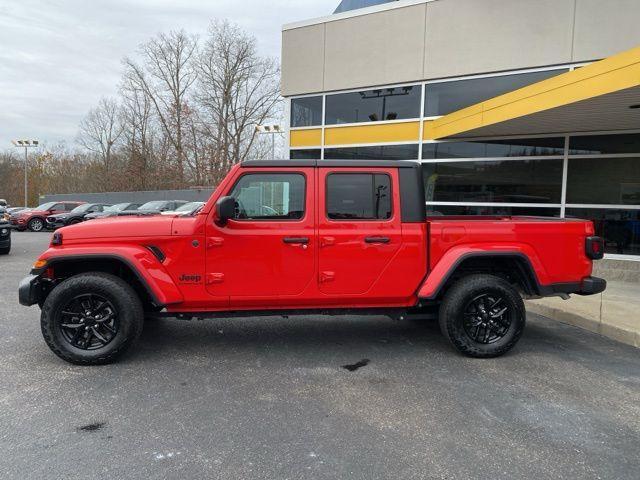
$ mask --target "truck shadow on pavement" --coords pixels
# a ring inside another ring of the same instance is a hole
[[[147,321],[138,347],[126,356],[126,361],[142,361],[155,360],[159,357],[179,357],[185,359],[190,357],[231,358],[241,355],[278,357],[282,359],[323,358],[335,356],[349,360],[336,366],[356,365],[366,359],[375,362],[377,358],[445,358],[451,361],[492,362],[466,358],[459,355],[441,334],[437,321],[397,321],[382,317],[294,317],[285,318],[277,317],[219,319],[186,321],[169,319]],[[621,370],[630,372],[640,365],[635,349],[584,330],[535,315],[530,315],[524,335],[515,349],[499,359],[527,359],[543,357],[575,363],[615,374]],[[603,357],[609,358],[607,362],[602,362]]]
[[[146,321],[138,349],[134,349],[133,355],[152,356],[156,354],[165,355],[169,353],[206,353],[242,350],[251,351],[287,352],[294,355],[301,352],[352,352],[354,362],[368,357],[358,355],[377,350],[386,350],[388,354],[408,348],[428,349],[441,352],[448,351],[453,352],[440,332],[437,322],[430,320],[412,322],[391,320],[384,317],[294,317],[285,318],[277,317],[223,319],[186,321],[167,319]]]

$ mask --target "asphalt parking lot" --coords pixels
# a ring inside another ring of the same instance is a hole
[[[596,478],[637,479],[640,471],[640,351],[573,327],[530,315],[528,328],[519,346],[503,358],[485,361],[462,358],[447,345],[434,324],[396,322],[382,318],[302,318],[238,319],[186,322],[166,320],[147,323],[139,346],[118,364],[104,367],[77,367],[66,364],[51,353],[40,336],[38,307],[27,308],[17,305],[17,284],[48,241],[49,234],[14,233],[14,251],[7,257],[0,257],[0,479],[102,479],[125,478],[165,479],[210,478],[233,479],[443,479]]]

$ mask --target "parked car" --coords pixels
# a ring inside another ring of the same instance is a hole
[[[40,329],[51,350],[65,361],[83,365],[105,364],[116,359],[135,344],[141,333],[146,316],[181,319],[302,314],[371,314],[403,319],[411,313],[438,320],[444,337],[463,355],[480,358],[498,357],[512,349],[522,336],[527,319],[523,297],[591,295],[605,291],[606,281],[591,276],[594,260],[603,258],[603,240],[595,235],[592,221],[510,216],[480,217],[427,217],[422,166],[412,161],[248,161],[234,166],[199,215],[184,218],[159,215],[136,219],[116,218],[108,222],[88,222],[55,232],[49,248],[39,256],[30,274],[18,285],[21,305],[41,305]]]
[[[101,218],[105,218],[115,216],[117,216],[120,212],[137,210],[140,206],[140,204],[134,203],[121,203],[106,207],[105,207],[102,212],[96,212],[85,215],[85,220],[91,220]]]
[[[118,216],[143,215],[150,215],[159,214],[166,211],[173,211],[189,202],[178,200],[171,201],[152,201],[144,204],[135,210],[126,210],[119,213]]]
[[[4,219],[10,222],[10,218],[12,214],[20,212],[28,209],[28,207],[7,207],[5,212],[4,215]]]
[[[38,232],[44,230],[46,226],[46,219],[48,216],[70,212],[70,211],[86,202],[48,202],[35,208],[21,211],[11,215],[10,223],[13,227],[20,231],[28,230]]]
[[[171,211],[165,211],[160,213],[163,215],[173,215],[186,216],[191,215],[195,213],[201,209],[206,204],[203,202],[189,202],[180,207],[175,210]]]
[[[10,253],[11,247],[11,230],[9,222],[4,220],[0,219],[0,255],[5,255]]]
[[[102,212],[105,207],[109,207],[109,205],[98,203],[87,203],[74,208],[71,212],[52,215],[46,218],[46,227],[49,229],[56,229],[61,227],[79,223],[85,221],[85,215],[93,213]]]

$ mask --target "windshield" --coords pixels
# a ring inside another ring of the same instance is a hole
[[[56,203],[57,202],[49,202],[44,204],[37,206],[35,210],[44,211],[51,209]]]
[[[74,208],[70,213],[80,213],[85,212],[94,206],[91,204],[84,204]]]
[[[183,213],[184,212],[191,212],[198,208],[199,208],[204,204],[201,202],[191,202],[182,206],[175,210],[177,212]]]
[[[139,209],[140,210],[158,210],[162,208],[163,208],[166,203],[165,201],[154,201],[143,204]]]

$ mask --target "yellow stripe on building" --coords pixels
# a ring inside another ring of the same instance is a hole
[[[290,143],[291,147],[320,147],[322,144],[322,129],[306,129],[304,130],[290,130]]]
[[[329,146],[348,145],[373,143],[378,144],[396,142],[415,142],[419,141],[420,135],[420,122],[417,121],[413,122],[406,122],[383,124],[342,127],[329,127],[325,128],[325,146]]]

